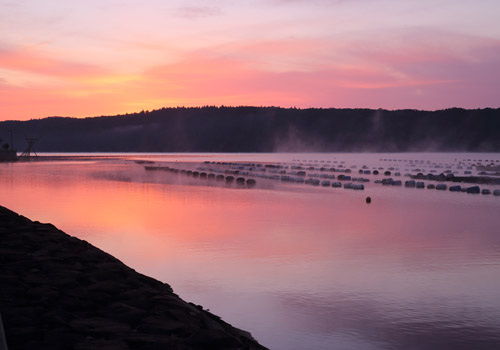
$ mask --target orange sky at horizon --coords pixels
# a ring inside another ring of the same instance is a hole
[[[87,117],[122,114],[165,107],[216,105],[242,105],[290,107],[418,109],[430,110],[454,107],[473,108],[500,107],[497,91],[500,85],[500,25],[496,19],[500,4],[487,0],[478,5],[465,1],[441,0],[439,4],[426,0],[418,3],[387,0],[344,2],[320,0],[314,2],[275,0],[259,0],[252,4],[237,4],[221,0],[212,0],[205,3],[149,0],[140,4],[125,0],[103,3],[93,0],[65,4],[52,0],[41,3],[32,0],[12,1],[0,1],[0,120],[23,120],[53,116]]]

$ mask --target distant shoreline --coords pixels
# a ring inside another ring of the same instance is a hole
[[[29,139],[33,141],[33,149],[37,152],[253,152],[411,152],[419,151],[444,152],[500,152],[500,140],[497,135],[500,128],[500,109],[466,109],[454,108],[436,111],[365,109],[301,109],[270,107],[203,107],[199,108],[169,108],[124,115],[84,118],[54,117],[24,121],[0,121],[0,138],[7,138],[7,131],[12,133],[12,144],[19,149],[26,149]]]

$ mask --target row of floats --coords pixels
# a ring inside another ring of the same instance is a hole
[[[410,165],[415,165],[417,164],[437,167],[440,168],[444,166],[450,168],[454,166],[458,169],[465,167],[490,166],[500,163],[500,160],[496,159],[471,159],[471,158],[459,160],[460,159],[455,159],[453,164],[447,163],[441,163],[435,162],[428,160],[396,159],[392,159],[382,158],[378,160],[382,162],[402,163]]]
[[[174,168],[166,166],[145,166],[145,170],[152,171],[159,171],[157,170],[167,171],[175,174],[179,174],[193,177],[194,178],[212,180],[220,182],[224,182],[228,184],[236,183],[238,185],[243,186],[254,187],[256,184],[256,180],[251,178],[247,179],[243,177],[237,177],[230,175],[225,176],[225,175],[197,171],[181,169]]]
[[[403,183],[406,188],[410,188],[425,189],[423,188],[445,191],[449,189],[450,192],[463,192],[471,194],[479,194],[488,195],[492,194],[496,196],[500,196],[500,189],[497,189],[492,192],[490,189],[483,189],[481,190],[479,186],[469,186],[467,187],[458,185],[450,186],[446,184],[441,183],[437,184],[426,184],[422,181],[408,180]],[[402,186],[403,182],[400,180],[395,180],[391,178],[386,178],[381,180],[375,180],[374,183],[378,183],[383,185],[398,186]]]
[[[251,176],[271,180],[280,181],[284,183],[304,184],[308,185],[317,186],[358,190],[365,190],[363,183],[371,181],[369,179],[352,177],[348,175],[342,174],[336,176],[332,174],[309,174],[309,178],[306,178],[306,172],[302,170],[286,172],[282,165],[278,165],[268,164],[261,166],[253,164],[227,163],[222,163],[222,165],[227,165],[229,169],[222,169],[210,167],[198,167],[196,170],[212,172],[221,172],[246,176]],[[347,173],[351,173],[350,169],[336,169],[336,171],[341,171]],[[342,184],[340,181],[332,181],[330,180],[353,181]]]
[[[348,168],[343,164],[339,164],[334,167],[328,166],[318,166],[317,164],[311,163],[288,164],[284,163],[272,164],[250,163],[216,162],[205,161],[205,164],[215,164],[229,167],[230,169],[254,171],[260,173],[283,174],[287,174],[301,176],[306,176],[308,173],[310,177],[315,175],[309,173],[313,172],[332,172],[351,173],[358,167],[354,165]],[[364,164],[358,171],[359,174],[366,175],[403,176],[399,169],[392,166],[386,169],[381,167],[370,169]],[[405,176],[411,176],[411,172],[415,173],[420,172],[425,172],[425,169],[419,168],[414,168],[410,169],[405,169]],[[472,167],[467,167],[467,170],[463,171],[465,175],[472,175]],[[448,175],[454,173],[449,167],[445,167],[448,168],[441,173]],[[437,173],[439,168],[443,167],[436,164],[435,169],[430,170],[431,173]],[[339,163],[344,163],[343,161]]]
[[[164,170],[185,175],[230,183],[234,182],[239,185],[246,185],[250,187],[256,186],[256,180],[251,178],[247,179],[244,177],[254,177],[286,183],[301,184],[315,186],[361,190],[365,189],[364,183],[370,182],[369,178],[352,176],[352,170],[341,165],[337,167],[316,167],[309,164],[273,164],[251,163],[215,162],[206,161],[204,166],[197,167],[195,171],[158,166],[145,166],[146,170]],[[405,174],[406,178],[411,176],[412,180],[404,181],[391,178],[376,179],[373,183],[394,186],[403,186],[407,188],[428,189],[433,189],[441,191],[462,192],[473,194],[493,195],[500,196],[500,190],[482,189],[478,186],[449,186],[443,183],[435,184],[422,182],[417,180],[451,181],[462,180],[462,177],[456,177],[452,174],[446,174],[442,173],[438,175],[430,174],[424,175],[420,173],[416,175]],[[391,166],[387,171],[383,168],[373,169],[364,166],[357,172],[361,175],[401,176],[400,172]],[[475,180],[483,177],[471,176],[470,178]],[[341,174],[335,175],[330,172],[340,172]],[[310,173],[319,169],[320,173]],[[466,177],[462,182],[469,182]],[[497,184],[495,180],[489,183]]]

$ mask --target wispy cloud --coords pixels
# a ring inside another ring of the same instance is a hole
[[[176,12],[179,17],[181,17],[193,20],[207,17],[218,16],[224,13],[220,7],[201,6],[185,6],[177,8]]]
[[[300,58],[306,50],[313,54],[321,51],[326,43],[322,41],[281,41],[263,42],[245,46],[239,45],[233,50],[229,47],[193,52],[175,64],[158,66],[150,70],[146,75],[152,89],[186,101],[203,99],[237,104],[238,99],[258,102],[272,100],[282,105],[313,106],[327,106],[387,108],[444,108],[453,106],[472,107],[485,107],[491,95],[480,92],[480,82],[493,86],[498,83],[498,75],[500,71],[500,44],[494,41],[469,38],[470,43],[464,46],[464,50],[456,50],[456,46],[447,47],[444,43],[448,40],[459,40],[453,35],[433,32],[435,44],[412,49],[411,42],[406,45],[399,44],[391,48],[379,46],[377,42],[371,43],[361,42],[356,45],[330,44],[331,52],[322,52],[317,59],[317,64],[308,66],[305,70],[298,64],[289,64],[285,59],[292,60],[295,54]],[[288,69],[272,69],[279,60],[285,60],[283,65]]]
[[[96,66],[84,63],[68,61],[62,59],[50,57],[39,52],[35,49],[27,47],[18,47],[0,51],[0,68],[16,71],[29,72],[29,73],[52,76],[70,77],[73,76],[85,76],[103,73],[102,69]]]

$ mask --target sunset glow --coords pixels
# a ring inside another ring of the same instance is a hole
[[[473,108],[500,107],[498,92],[500,85],[500,2],[491,0],[473,2],[465,0],[418,1],[368,0],[350,1],[259,0],[245,3],[213,0],[203,2],[146,0],[140,2],[125,0],[105,1],[71,1],[0,0],[0,120],[22,120],[52,116],[82,117],[128,113],[165,107],[213,105],[269,105],[286,107],[385,108],[389,109],[412,108],[429,110],[453,107]]]

